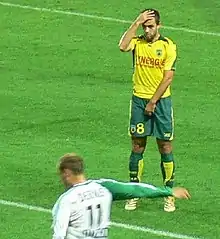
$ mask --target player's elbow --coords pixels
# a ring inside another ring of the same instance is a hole
[[[171,85],[172,83],[173,78],[166,78],[164,81],[164,83],[167,87]]]
[[[122,43],[120,42],[118,45],[119,48],[121,52],[127,52],[128,51],[128,47]]]
[[[127,52],[126,49],[122,48],[119,48],[121,52]]]
[[[122,52],[126,52],[126,48],[120,45],[119,46],[119,50]]]
[[[169,77],[168,79],[167,77],[167,83],[170,84],[172,83],[173,79],[173,77]]]

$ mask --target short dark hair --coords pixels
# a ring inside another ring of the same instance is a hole
[[[62,172],[66,169],[67,169],[71,170],[74,175],[79,175],[84,173],[84,162],[82,158],[74,153],[68,153],[66,154],[60,158],[60,161],[58,167],[59,171]]]
[[[143,13],[146,11],[153,11],[155,15],[155,21],[158,26],[160,23],[160,14],[158,10],[151,8],[147,8],[149,9],[145,9],[142,11],[140,12]]]

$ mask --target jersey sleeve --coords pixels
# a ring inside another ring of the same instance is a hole
[[[171,70],[175,71],[176,69],[176,57],[177,59],[176,45],[174,43],[170,42],[168,45],[167,50],[167,56],[165,62],[164,70],[168,71]]]
[[[108,189],[111,193],[113,197],[113,200],[123,200],[135,198],[153,198],[160,197],[173,196],[172,191],[170,188],[164,187],[156,187],[148,184],[138,183],[127,183],[119,182],[114,180],[106,179],[101,179],[99,182],[102,186]]]
[[[70,218],[71,211],[70,210],[70,202],[66,200],[64,199],[66,198],[59,200],[56,204],[56,208],[53,217],[53,226],[52,224],[53,231],[53,235],[52,239],[65,239],[66,237],[68,227]]]

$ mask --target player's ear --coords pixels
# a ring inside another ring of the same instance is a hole
[[[162,25],[161,26],[161,22],[160,21],[158,25],[157,23],[157,28],[160,29]]]

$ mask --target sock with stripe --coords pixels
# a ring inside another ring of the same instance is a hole
[[[143,159],[143,153],[137,153],[132,151],[130,157],[129,165],[130,177],[130,182],[140,182],[143,171],[144,164]]]
[[[164,184],[164,185],[172,188],[174,183],[175,170],[175,166],[172,152],[168,154],[161,154],[161,168]]]

